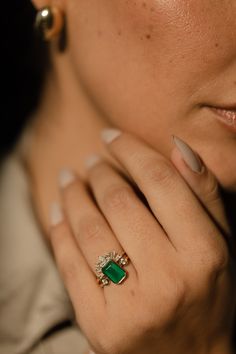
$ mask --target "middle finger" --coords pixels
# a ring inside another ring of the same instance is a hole
[[[130,256],[135,267],[139,273],[141,270],[139,269],[147,260],[156,259],[158,250],[158,258],[160,262],[161,256],[166,257],[168,250],[173,249],[173,246],[159,223],[147,208],[136,195],[133,189],[110,164],[102,160],[98,161],[88,169],[88,180],[97,202],[101,210],[105,216],[111,228],[122,246]]]

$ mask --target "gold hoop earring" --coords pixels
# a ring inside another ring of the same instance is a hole
[[[40,36],[45,40],[48,41],[54,38],[59,35],[62,30],[64,23],[64,17],[62,12],[58,7],[54,6],[48,6],[41,8],[37,13],[35,21],[35,27]]]

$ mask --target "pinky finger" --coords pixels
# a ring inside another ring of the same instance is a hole
[[[76,318],[80,325],[80,326],[89,321],[88,319],[99,319],[100,314],[104,313],[105,301],[104,292],[97,282],[95,274],[93,274],[87,262],[77,244],[62,210],[59,204],[54,203],[51,208],[51,220],[52,220],[49,237],[57,266],[70,297],[76,314]]]

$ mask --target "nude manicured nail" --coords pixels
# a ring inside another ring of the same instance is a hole
[[[65,187],[67,186],[74,181],[76,177],[75,178],[75,173],[72,171],[68,169],[62,169],[59,174],[59,183],[60,187],[64,188]]]
[[[56,202],[55,202],[51,204],[50,211],[50,221],[52,226],[55,226],[62,222],[64,218],[61,206]]]
[[[104,142],[108,144],[112,142],[123,133],[120,130],[116,129],[106,128],[108,129],[103,129],[101,133],[101,138]]]
[[[96,165],[97,164],[102,160],[100,156],[96,154],[92,154],[88,156],[87,157],[85,160],[85,165],[87,169],[89,169]]]
[[[201,161],[198,155],[191,149],[189,145],[187,145],[184,141],[177,137],[173,135],[173,140],[175,144],[180,152],[185,162],[190,168],[193,171],[200,174],[201,173],[203,172],[204,168],[204,166]]]

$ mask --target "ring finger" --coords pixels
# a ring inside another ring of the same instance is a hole
[[[126,251],[131,259],[134,266],[138,273],[139,277],[146,277],[147,271],[153,267],[152,271],[155,271],[157,266],[157,255],[158,257],[158,264],[162,265],[166,263],[166,257],[171,253],[176,251],[173,245],[157,220],[136,194],[134,190],[130,185],[111,164],[99,159],[88,169],[88,180],[97,202],[108,223],[122,246]]]
[[[121,254],[125,251],[122,247],[109,226],[109,225],[97,207],[89,194],[89,192],[84,183],[73,173],[67,170],[61,171],[60,179],[62,190],[62,196],[65,213],[79,247],[92,271],[95,272],[96,262],[98,261],[98,257],[108,253],[113,250],[120,254]],[[134,282],[136,271],[132,265],[132,260],[125,268],[127,267],[127,273],[132,276]]]

